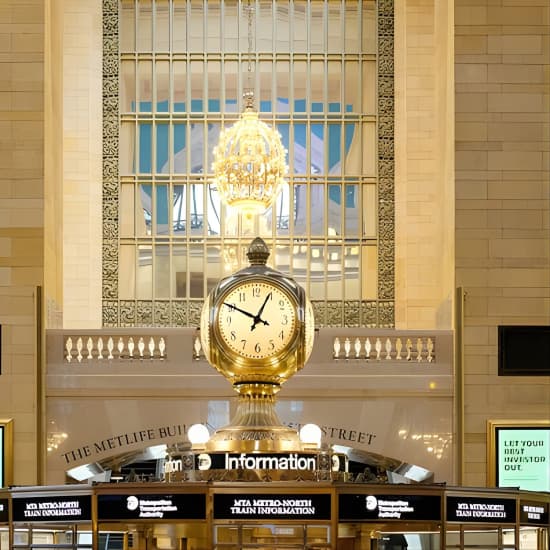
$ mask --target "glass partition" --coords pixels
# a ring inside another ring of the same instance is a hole
[[[91,525],[87,524],[79,525],[75,524],[71,525],[67,524],[42,524],[38,527],[28,525],[15,527],[13,531],[13,549],[25,549],[42,550],[59,548],[68,549],[92,550],[91,529]],[[81,533],[86,533],[89,535],[83,537]],[[2,549],[4,548],[2,541]]]

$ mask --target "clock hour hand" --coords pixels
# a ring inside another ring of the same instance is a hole
[[[228,306],[231,310],[235,310],[255,320],[257,317],[253,314],[236,306],[236,305],[224,302],[224,305]]]
[[[272,292],[271,292],[267,294],[267,295],[256,316],[254,316],[254,321],[252,327],[251,325],[251,330],[254,330],[256,326],[258,323],[262,323],[265,325],[269,325],[269,323],[261,318],[261,316],[266,305],[268,301],[268,300],[272,298]]]

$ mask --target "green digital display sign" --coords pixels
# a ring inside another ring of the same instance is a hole
[[[495,454],[495,486],[500,487],[517,487],[524,490],[539,491],[550,491],[550,425],[546,426],[495,426],[494,440]]]

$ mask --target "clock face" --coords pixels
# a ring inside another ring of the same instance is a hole
[[[248,281],[237,286],[224,296],[218,308],[218,313],[216,322],[221,336],[226,346],[239,356],[252,359],[263,359],[275,356],[286,347],[294,335],[297,324],[295,307],[288,295],[276,286],[264,281]]]

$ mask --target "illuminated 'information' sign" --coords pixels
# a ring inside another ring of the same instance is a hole
[[[550,427],[497,427],[495,431],[496,459],[496,487],[518,487],[523,490],[544,491],[550,491]]]

